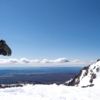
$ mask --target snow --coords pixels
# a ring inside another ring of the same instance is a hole
[[[0,89],[0,100],[23,100],[21,99],[26,100],[100,100],[100,87],[97,86],[84,88],[78,87],[72,86],[74,87],[62,85],[50,84],[52,85],[25,85],[22,87],[16,87],[10,88]]]
[[[95,73],[96,77],[97,78],[93,79],[93,83],[91,84],[98,85],[99,87],[100,79],[100,61],[96,61],[98,62],[91,64],[88,70],[88,74],[84,77],[84,75],[86,71],[87,70],[83,70],[81,75],[80,78],[80,84],[79,82],[78,86],[84,86],[91,85],[90,80],[93,73],[94,75]],[[97,69],[98,67],[99,71],[97,71]]]

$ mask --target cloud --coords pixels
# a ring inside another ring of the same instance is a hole
[[[0,64],[54,64],[57,63],[55,64],[60,63],[67,63],[68,62],[67,58],[60,58],[52,60],[48,59],[30,59],[23,57],[25,58],[15,59],[16,58],[8,59],[0,59]]]
[[[41,63],[45,63],[43,64],[50,63],[51,62],[52,63],[50,60],[46,59],[43,59],[39,62]]]
[[[17,59],[8,59],[8,63],[13,63],[14,64],[19,63]]]
[[[7,61],[6,59],[0,59],[0,64],[4,64],[8,62]]]
[[[70,61],[66,58],[59,58],[55,60],[52,62],[59,63],[65,63]]]
[[[66,63],[70,61],[66,58],[59,58],[52,60],[47,59],[43,59],[39,62],[42,63]]]
[[[24,57],[19,59],[14,58],[6,59],[0,59],[0,65],[6,65],[11,64],[9,65],[14,65],[18,64],[19,65],[30,65],[34,66],[39,65],[66,65],[64,66],[71,65],[86,65],[91,63],[92,62],[94,61],[82,61],[78,59],[70,60],[66,59],[68,58],[64,58],[50,59],[45,59],[47,58],[41,59],[29,59]]]
[[[30,60],[26,58],[21,58],[20,61],[22,63],[30,63]]]
[[[33,59],[29,61],[32,63],[40,63],[40,60],[38,59]]]

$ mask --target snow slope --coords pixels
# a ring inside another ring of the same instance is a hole
[[[96,86],[98,85],[99,87],[100,81],[100,60],[97,60],[97,62],[83,68],[78,75],[73,78],[68,84],[68,85],[73,86],[78,86],[85,87],[97,85]]]
[[[74,87],[70,86],[60,85],[53,84],[51,85],[26,85],[22,87],[17,87],[2,89],[0,89],[0,100],[100,100],[100,87],[95,87],[97,86],[85,88],[78,87]]]

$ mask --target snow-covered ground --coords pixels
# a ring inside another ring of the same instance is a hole
[[[78,87],[72,86],[74,87],[70,86],[60,85],[53,84],[51,85],[26,85],[22,87],[15,87],[3,89],[0,89],[0,100],[100,100],[100,87],[96,87],[98,86],[84,88]]]

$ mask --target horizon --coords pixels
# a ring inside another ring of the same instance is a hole
[[[0,39],[4,39],[11,48],[13,53],[11,57],[6,57],[0,56],[0,66],[16,65],[16,64],[20,66],[28,65],[35,66],[42,66],[42,65],[46,66],[62,65],[66,66],[71,65],[71,66],[76,65],[87,65],[91,63],[100,58],[100,52],[99,54],[100,48],[99,44],[100,36],[100,15],[99,10],[100,12],[100,1],[98,0],[45,0],[8,0],[10,1],[5,0],[4,1],[0,1],[0,14],[1,12],[0,19]]]

